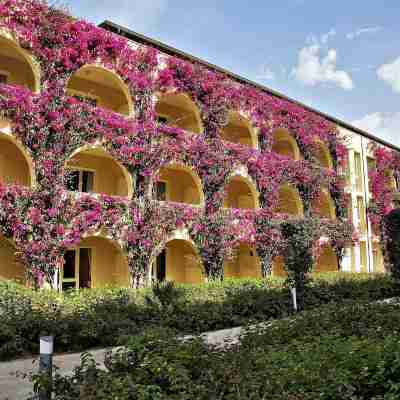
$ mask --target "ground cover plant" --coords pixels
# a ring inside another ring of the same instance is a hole
[[[80,351],[96,347],[117,345],[125,342],[135,335],[150,327],[169,329],[179,334],[191,334],[282,318],[293,313],[291,300],[283,279],[270,279],[266,280],[230,280],[199,285],[163,287],[162,285],[155,289],[107,289],[72,291],[68,293],[58,293],[54,291],[35,291],[7,281],[0,282],[0,312],[2,322],[0,326],[0,359],[6,359],[37,352],[40,334],[55,334],[55,348],[57,352],[68,351]],[[328,303],[340,304],[347,300],[372,301],[397,296],[398,291],[389,275],[338,274],[322,274],[315,276],[306,288],[304,300],[305,308],[309,309]]]
[[[155,329],[132,338],[126,348],[107,355],[105,362],[106,370],[99,369],[88,353],[83,356],[81,364],[70,377],[55,376],[54,399],[117,399],[121,400],[152,399],[243,399],[300,400],[394,400],[400,398],[400,343],[399,338],[400,310],[398,305],[347,302],[340,307],[336,304],[325,305],[247,332],[241,339],[241,344],[224,348],[210,348],[198,339],[181,343],[168,332]],[[35,376],[36,382],[40,382],[40,376]]]

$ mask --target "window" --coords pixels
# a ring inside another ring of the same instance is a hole
[[[372,157],[367,157],[367,161],[368,171],[370,172],[374,170],[375,170],[376,166],[376,164],[375,159],[371,158]]]
[[[366,210],[365,210],[363,198],[359,196],[358,198],[357,196],[357,206],[358,214],[360,229],[361,232],[365,232],[366,228]]]
[[[363,191],[363,179],[362,172],[361,157],[360,153],[356,152],[354,154],[355,169],[356,181],[356,185],[357,191]]]
[[[159,115],[158,114],[156,118],[157,122],[157,123],[162,124],[168,124],[168,118],[165,116]]]
[[[0,73],[0,84],[7,84],[8,80],[8,76],[6,74],[2,73]]]
[[[153,265],[153,270],[152,275],[154,279],[160,282],[165,281],[166,277],[166,251],[164,248],[163,250],[158,256],[155,263]]]
[[[62,272],[62,284],[61,286],[62,290],[74,289],[81,288],[91,288],[91,248],[81,248],[77,250],[69,250],[65,252],[64,259],[64,266]]]
[[[167,189],[167,183],[163,181],[158,181],[156,185],[156,199],[159,201],[166,201],[167,199],[167,193],[166,195]]]
[[[85,170],[69,170],[67,178],[67,189],[71,191],[76,191],[81,192],[88,193],[93,191],[94,181],[94,172]]]

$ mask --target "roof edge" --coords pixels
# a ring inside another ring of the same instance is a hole
[[[210,69],[228,76],[232,79],[238,82],[250,85],[260,90],[268,93],[283,100],[293,103],[330,121],[341,127],[363,136],[382,145],[389,147],[392,149],[400,152],[400,147],[386,141],[348,123],[337,118],[315,109],[301,102],[288,97],[286,95],[253,81],[197,57],[168,45],[159,41],[138,33],[111,21],[105,20],[97,26],[114,33],[141,44],[149,45],[168,55],[175,56],[196,63],[200,64]]]

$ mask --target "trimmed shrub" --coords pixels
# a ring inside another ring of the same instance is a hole
[[[132,338],[126,348],[107,354],[105,362],[106,370],[99,369],[89,355],[85,354],[80,367],[70,376],[56,376],[54,391],[56,400],[95,399],[99,400],[116,398],[120,400],[165,399],[207,400],[213,399],[330,400],[394,400],[400,398],[400,343],[397,335],[400,318],[398,306],[349,303],[340,307],[336,305],[323,306],[320,310],[306,311],[291,319],[277,321],[269,326],[246,333],[240,346],[232,346],[227,350],[208,347],[199,339],[183,342],[176,340],[170,332],[157,329]]]
[[[266,280],[232,280],[192,286],[176,286],[165,288],[139,290],[121,289],[98,289],[73,291],[62,294],[52,291],[43,290],[36,292],[10,282],[0,281],[0,314],[2,321],[0,325],[0,360],[8,359],[27,354],[37,353],[40,334],[55,334],[55,348],[57,352],[85,350],[91,348],[119,345],[129,341],[131,336],[139,333],[148,328],[155,327],[172,330],[180,334],[192,334],[282,318],[292,314],[292,304],[283,280],[275,279]],[[307,308],[318,307],[322,304],[333,303],[342,303],[348,300],[371,301],[396,296],[398,292],[389,276],[379,275],[326,274],[317,276],[308,285],[304,301]]]

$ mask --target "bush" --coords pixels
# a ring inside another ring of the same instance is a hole
[[[387,246],[388,256],[391,266],[391,272],[393,277],[398,285],[400,286],[400,209],[395,209],[386,216],[384,220],[385,232],[387,236]]]
[[[266,280],[235,280],[191,286],[161,286],[154,289],[135,290],[125,289],[98,289],[75,291],[62,294],[52,291],[43,290],[36,292],[10,282],[0,281],[0,316],[2,320],[0,327],[0,359],[4,360],[22,355],[36,353],[38,349],[39,335],[44,334],[55,334],[55,348],[57,352],[68,351],[79,351],[102,346],[113,346],[126,343],[131,337],[150,327],[159,327],[172,330],[181,334],[191,334],[243,325],[285,317],[293,314],[291,300],[283,280],[275,279]],[[328,303],[340,303],[348,300],[371,301],[396,296],[398,293],[390,277],[382,275],[366,275],[327,274],[317,276],[308,286],[305,296],[305,307],[311,308]]]
[[[170,332],[157,329],[132,338],[125,348],[109,354],[106,358],[106,370],[99,369],[88,354],[83,355],[81,366],[75,370],[72,376],[56,376],[54,391],[56,400],[103,399],[135,400],[140,399],[212,399],[333,400],[394,400],[400,398],[400,343],[398,335],[400,316],[398,306],[370,304],[362,305],[351,303],[339,307],[335,305],[323,306],[320,310],[306,311],[292,319],[277,321],[265,328],[246,333],[240,346],[234,346],[227,350],[206,347],[202,341],[196,339],[182,343],[173,338]]]

